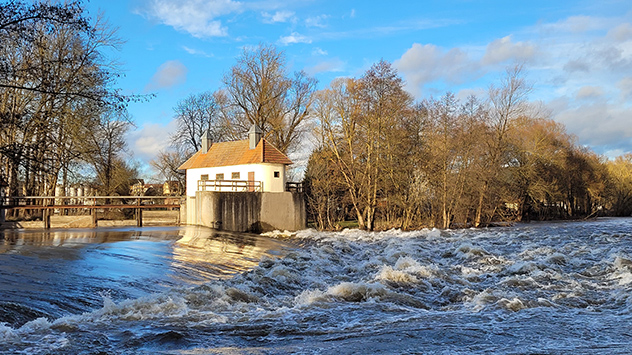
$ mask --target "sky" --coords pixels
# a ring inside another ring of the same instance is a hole
[[[102,13],[124,42],[118,49],[106,54],[119,62],[123,73],[116,84],[124,94],[155,94],[150,101],[129,104],[129,112],[137,127],[127,136],[130,152],[144,167],[160,151],[168,148],[169,134],[174,128],[174,106],[189,95],[221,88],[223,75],[232,67],[243,50],[262,44],[272,44],[285,53],[289,72],[303,70],[318,80],[321,90],[337,77],[360,77],[373,64],[383,59],[392,63],[406,83],[406,88],[417,100],[442,96],[448,91],[463,99],[472,94],[483,97],[491,84],[499,82],[508,66],[523,62],[526,79],[534,86],[529,99],[541,102],[552,119],[565,125],[567,132],[576,135],[578,143],[610,158],[632,152],[632,1],[605,0],[575,1],[426,0],[410,1],[271,0],[251,1],[213,0],[93,0],[87,3],[88,13],[92,16]]]

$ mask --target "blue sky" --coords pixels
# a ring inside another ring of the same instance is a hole
[[[122,65],[125,74],[117,83],[127,95],[153,93],[157,96],[148,102],[131,104],[129,110],[138,128],[128,136],[130,149],[136,159],[146,163],[168,144],[168,134],[173,128],[173,109],[178,101],[191,94],[220,88],[223,74],[228,71],[244,48],[270,42],[285,52],[290,71],[304,70],[318,79],[320,88],[326,87],[333,78],[348,76],[358,77],[374,63],[382,59],[392,62],[406,82],[407,88],[417,99],[442,95],[450,91],[463,98],[470,94],[484,95],[490,83],[498,82],[506,67],[517,62],[525,63],[527,78],[533,85],[532,100],[540,101],[553,119],[564,124],[568,132],[577,135],[579,143],[590,147],[598,153],[611,157],[632,151],[632,2],[611,0],[591,1],[484,1],[462,0],[424,1],[354,1],[306,0],[300,1],[164,0],[94,1],[87,3],[89,13],[94,16],[101,10],[125,42],[114,55]]]

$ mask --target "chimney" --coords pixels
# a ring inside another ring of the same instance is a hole
[[[251,149],[255,149],[255,148],[259,142],[262,136],[262,132],[260,128],[256,125],[253,125],[249,131],[248,135],[249,137],[249,148]]]
[[[202,134],[201,138],[202,154],[206,154],[210,148],[212,144],[212,139],[210,138],[210,134],[208,130]]]

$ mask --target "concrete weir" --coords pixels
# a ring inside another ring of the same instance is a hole
[[[306,209],[304,193],[295,192],[242,192],[238,193],[230,192],[197,191],[194,197],[188,197],[181,211],[187,224],[201,225],[217,229],[238,232],[264,232],[274,230],[285,230],[294,231],[306,228]]]

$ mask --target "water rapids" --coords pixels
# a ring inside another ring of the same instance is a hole
[[[103,241],[99,231],[80,243],[69,231],[64,246],[29,242],[29,233],[5,234],[0,242],[0,353],[43,354],[331,354],[539,354],[594,353],[625,354],[632,352],[632,219],[601,219],[587,222],[534,223],[505,228],[447,231],[438,230],[369,232],[350,230],[335,233],[306,230],[294,234],[272,233],[262,236],[219,237],[204,229],[133,230]]]

